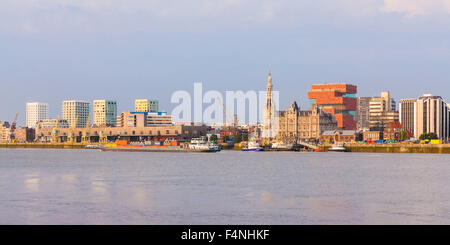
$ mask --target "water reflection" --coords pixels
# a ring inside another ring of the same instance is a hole
[[[25,176],[24,183],[25,189],[30,192],[38,192],[39,190],[41,179],[40,179],[38,174],[29,174]]]
[[[450,176],[450,155],[378,154],[314,154],[292,153],[244,154],[240,152],[228,151],[219,152],[213,164],[210,160],[211,155],[204,154],[128,153],[107,153],[94,151],[40,150],[14,150],[0,149],[0,184],[1,188],[0,219],[4,224],[450,224],[450,188],[447,183]]]

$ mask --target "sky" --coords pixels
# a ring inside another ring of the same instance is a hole
[[[49,102],[50,117],[60,115],[63,100],[76,99],[91,101],[97,99],[117,99],[119,111],[132,111],[135,98],[160,99],[160,109],[170,112],[177,104],[170,103],[171,94],[177,90],[193,91],[193,82],[203,82],[203,90],[265,90],[269,66],[272,73],[274,89],[280,91],[280,108],[287,108],[294,99],[302,109],[309,109],[307,91],[313,83],[347,82],[358,86],[358,96],[377,96],[380,92],[389,90],[397,101],[403,98],[416,98],[425,93],[440,95],[450,103],[450,0],[208,0],[0,0],[0,121],[11,121],[19,111],[19,124],[25,124],[25,102]]]

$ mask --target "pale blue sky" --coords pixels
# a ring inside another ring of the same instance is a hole
[[[61,100],[70,99],[92,100],[107,98],[119,100],[119,111],[132,110],[134,98],[158,98],[162,108],[170,112],[175,105],[170,104],[170,95],[177,89],[193,91],[193,82],[204,82],[204,90],[264,90],[268,68],[270,64],[275,89],[280,91],[281,107],[287,107],[293,99],[303,108],[308,107],[307,92],[313,82],[346,82],[358,85],[358,96],[375,96],[388,89],[396,99],[417,97],[424,93],[438,94],[450,103],[450,0],[310,0],[306,1],[296,0],[222,0],[156,1],[144,0],[0,0],[0,120],[12,121],[15,112],[19,112],[19,123],[24,123],[26,101],[48,102],[52,118],[61,112]]]

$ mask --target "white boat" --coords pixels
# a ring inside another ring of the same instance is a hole
[[[291,143],[281,142],[276,142],[272,144],[271,148],[277,150],[292,150],[294,147],[295,146]]]
[[[221,150],[219,146],[208,141],[206,137],[203,137],[199,138],[192,138],[190,143],[189,144],[189,149],[198,151],[202,151],[217,152]]]
[[[347,151],[346,150],[346,148],[345,148],[343,143],[336,143],[332,145],[331,148],[328,149],[328,151],[341,152]]]
[[[244,151],[263,151],[263,148],[256,142],[254,142],[250,141],[246,147],[241,150]]]

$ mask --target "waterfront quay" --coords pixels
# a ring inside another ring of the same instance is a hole
[[[444,154],[450,154],[450,144],[419,144],[407,143],[385,144],[373,144],[351,143],[345,143],[346,152],[378,153],[421,153]],[[67,142],[63,143],[0,143],[0,148],[31,148],[54,149],[91,149],[85,147],[89,144],[83,143],[72,143]],[[330,144],[317,145],[318,150],[312,151],[314,150],[302,148],[294,151],[303,152],[307,151],[312,152],[327,152],[332,145]],[[111,148],[106,147],[101,150],[108,151],[120,151],[124,150],[129,151],[144,152],[147,150],[133,147],[133,148],[128,147],[126,148],[117,147]],[[146,151],[159,152],[189,152],[183,148],[175,149],[169,148],[152,149]],[[239,144],[229,145],[220,144],[223,150],[228,150],[241,151],[243,147]],[[265,152],[279,152],[279,150],[274,150],[266,147]],[[104,144],[97,143],[93,143],[101,146]]]
[[[386,153],[425,153],[446,154],[450,154],[450,144],[407,144],[403,143],[393,144],[365,144],[352,143],[344,145],[348,152],[363,152]],[[326,146],[323,148],[327,149],[332,146]]]
[[[66,143],[0,143],[0,148],[32,148],[53,149],[86,149],[86,144],[78,143],[70,143],[72,144]]]

